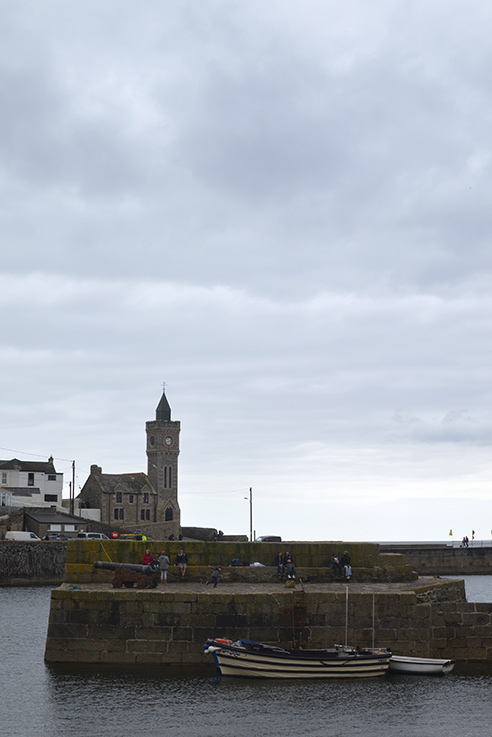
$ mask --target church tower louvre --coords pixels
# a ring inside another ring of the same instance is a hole
[[[156,522],[167,522],[175,535],[179,534],[180,524],[180,510],[178,502],[178,465],[180,422],[171,420],[171,410],[164,389],[159,403],[157,407],[155,420],[146,422],[148,469],[147,474],[158,496]]]

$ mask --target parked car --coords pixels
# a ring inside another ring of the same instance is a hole
[[[26,531],[7,531],[5,537],[6,540],[19,541],[40,541],[40,539],[37,535],[32,532]]]
[[[269,536],[262,536],[255,539],[255,542],[282,542],[282,538],[279,536],[271,535]]]
[[[109,537],[103,533],[95,532],[80,532],[77,534],[77,538],[92,539],[102,539],[109,540]]]
[[[63,533],[49,533],[43,537],[43,541],[67,541],[71,538],[69,536]]]

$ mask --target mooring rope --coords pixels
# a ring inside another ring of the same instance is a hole
[[[100,539],[99,541],[102,549],[106,555],[109,561],[109,562],[113,562],[109,554],[105,548],[102,539]]]

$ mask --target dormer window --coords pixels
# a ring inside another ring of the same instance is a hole
[[[122,492],[116,492],[116,503],[120,504],[121,502],[122,504]]]

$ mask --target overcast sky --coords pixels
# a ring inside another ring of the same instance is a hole
[[[0,222],[2,237],[1,458],[54,458],[69,487],[71,459],[76,461],[78,486],[82,486],[94,462],[110,473],[146,471],[145,422],[154,419],[164,381],[173,419],[181,421],[179,496],[183,525],[213,526],[230,533],[249,533],[249,487],[253,487],[255,533],[283,535],[284,539],[363,540],[443,540],[492,535],[492,246],[492,5],[487,0],[353,0],[343,3],[332,0],[160,0],[132,1],[0,0]]]

